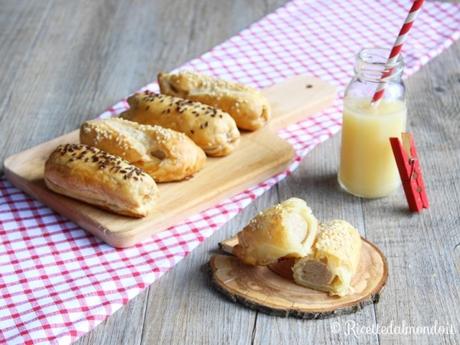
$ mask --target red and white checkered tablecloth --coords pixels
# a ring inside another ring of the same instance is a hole
[[[14,187],[5,178],[0,178],[0,343],[18,344],[51,343],[67,344],[89,331],[152,283],[177,263],[207,237],[256,198],[286,176],[287,171],[249,189],[167,230],[132,248],[120,250],[108,246]],[[410,1],[327,0],[319,1],[294,0],[202,56],[188,63],[184,67],[263,88],[296,74],[310,74],[336,84],[342,90],[351,77],[355,53],[362,47],[377,46],[390,47],[410,6]],[[415,72],[425,63],[445,49],[460,36],[460,4],[427,2],[419,16],[404,48],[407,76]],[[294,170],[303,156],[315,146],[339,131],[341,118],[339,99],[334,106],[318,115],[281,131],[280,135],[294,146],[298,157],[288,170]],[[116,115],[127,106],[122,100],[100,116]],[[147,88],[156,90],[156,84],[149,84]]]

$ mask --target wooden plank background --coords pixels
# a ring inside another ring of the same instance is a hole
[[[218,231],[168,273],[92,332],[78,340],[78,344],[318,344],[456,344],[460,337],[460,230],[460,140],[460,44],[456,43],[408,81],[409,128],[415,135],[424,168],[432,207],[420,215],[408,214],[402,190],[387,198],[371,201],[354,198],[339,191],[336,182],[339,135],[324,143],[307,156],[295,173],[258,199],[239,215]],[[0,157],[2,161],[7,156],[77,128],[82,121],[94,117],[105,108],[153,79],[157,71],[171,69],[201,54],[283,4],[285,0],[176,0],[64,1],[0,0]],[[388,256],[391,276],[380,302],[353,315],[318,321],[308,321],[270,317],[233,304],[209,288],[204,266],[219,241],[235,233],[257,212],[274,203],[294,195],[305,198],[319,218],[343,218],[351,221]],[[434,323],[454,325],[457,335],[434,336],[345,334],[349,326],[396,325],[429,326]]]

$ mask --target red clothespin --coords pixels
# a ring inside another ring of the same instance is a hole
[[[429,207],[429,203],[422,175],[420,163],[417,154],[414,141],[411,133],[402,133],[402,144],[399,138],[394,137],[390,138],[390,141],[402,182],[409,207],[412,212],[419,212]]]

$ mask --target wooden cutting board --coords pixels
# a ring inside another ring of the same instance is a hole
[[[78,143],[78,130],[72,132],[7,158],[4,163],[5,176],[16,186],[114,247],[129,247],[152,235],[184,220],[188,217],[206,209],[229,197],[282,171],[287,167],[294,155],[292,147],[276,135],[276,130],[280,129],[316,113],[332,104],[336,95],[335,87],[323,81],[307,76],[298,76],[263,90],[273,107],[273,118],[266,128],[250,133],[242,133],[240,145],[231,155],[221,158],[209,158],[203,170],[187,181],[159,184],[160,199],[157,205],[149,216],[139,219],[134,219],[111,213],[85,203],[51,192],[46,188],[43,178],[44,163],[51,152],[61,143]]]
[[[292,266],[295,262],[291,259],[286,259],[270,266],[251,266],[243,264],[239,259],[230,255],[213,255],[210,261],[210,266],[213,285],[221,292],[232,299],[250,308],[264,312],[271,315],[300,317],[306,319],[315,319],[355,312],[367,304],[376,303],[387,280],[388,274],[387,260],[378,247],[363,238],[363,243],[359,266],[352,280],[353,293],[344,297],[331,296],[327,293],[311,289],[295,284],[292,275]],[[220,243],[221,249],[225,252],[231,254],[234,246],[238,243],[238,239],[235,237]]]

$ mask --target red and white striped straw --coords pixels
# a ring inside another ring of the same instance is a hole
[[[386,82],[389,76],[393,73],[393,69],[400,55],[401,50],[404,43],[416,17],[418,14],[425,0],[415,0],[413,3],[411,8],[400,31],[387,60],[384,71],[372,99],[372,104],[377,105],[383,97],[385,88]]]

